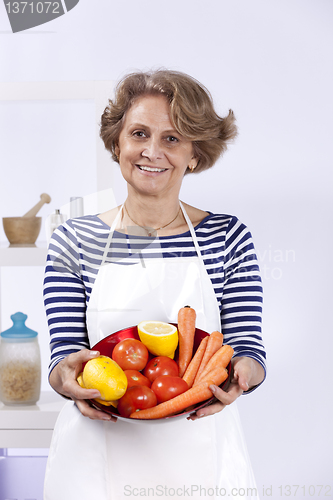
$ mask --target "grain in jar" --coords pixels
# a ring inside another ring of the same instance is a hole
[[[19,312],[12,315],[13,326],[9,329],[1,333],[0,352],[0,400],[7,405],[23,404],[24,405],[36,403],[40,396],[41,374],[41,364],[37,333],[24,325],[28,315]]]

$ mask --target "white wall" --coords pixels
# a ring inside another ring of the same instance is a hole
[[[332,492],[332,327],[330,321],[332,267],[330,263],[332,243],[332,91],[333,3],[328,0],[209,0],[205,3],[194,0],[159,2],[148,0],[119,2],[82,0],[72,11],[51,23],[26,32],[11,34],[4,7],[0,4],[0,55],[1,81],[53,81],[116,80],[129,71],[162,66],[190,73],[210,89],[220,114],[232,107],[238,120],[239,137],[222,160],[210,171],[199,176],[187,176],[181,198],[206,210],[235,214],[250,227],[255,240],[264,280],[265,294],[264,334],[268,357],[268,376],[264,385],[252,395],[242,397],[239,405],[261,497],[278,498],[290,495],[299,498],[320,498]],[[69,196],[89,193],[96,182],[93,133],[90,129],[91,112],[88,104],[65,103],[58,109],[46,104],[14,108],[20,119],[7,118],[1,122],[1,157],[0,216],[21,214],[37,201],[41,192],[47,191],[58,205],[67,201]],[[44,345],[48,344],[42,305],[16,301],[14,292],[6,297],[1,316],[9,316],[22,304],[31,318],[30,327],[39,330]],[[116,200],[120,202],[125,194],[117,168],[110,163]],[[80,128],[72,127],[66,141],[62,133],[62,109],[70,124],[74,113]],[[6,271],[5,283],[17,284],[18,275]],[[33,285],[36,298],[40,292],[40,275]],[[0,109],[2,116],[7,116],[5,103]],[[32,282],[31,272],[26,269],[26,278]],[[49,212],[45,206],[40,215],[46,216]],[[57,139],[53,145],[52,135],[56,129]],[[41,145],[35,137],[43,137]]]

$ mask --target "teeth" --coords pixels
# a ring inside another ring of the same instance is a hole
[[[161,172],[166,170],[167,169],[162,169],[150,167],[144,166],[139,166],[140,169],[145,171],[154,172]]]

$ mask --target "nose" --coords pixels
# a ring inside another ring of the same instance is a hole
[[[148,141],[145,144],[141,154],[143,157],[147,158],[151,161],[157,160],[162,158],[163,154],[162,148],[160,143],[159,140],[153,137],[150,137]]]

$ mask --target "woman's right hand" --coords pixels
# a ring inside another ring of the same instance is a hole
[[[86,400],[89,399],[100,398],[101,396],[98,390],[81,388],[77,381],[77,377],[82,370],[82,364],[100,355],[99,351],[92,351],[84,348],[83,350],[70,354],[56,365],[50,374],[49,381],[52,388],[57,392],[73,400],[80,411],[83,415],[92,419],[103,420],[110,420],[116,422],[117,418],[110,415],[100,410],[95,409],[90,406]]]

